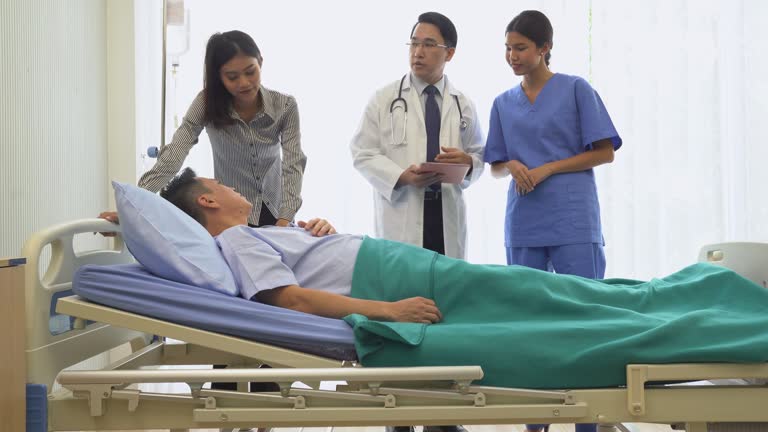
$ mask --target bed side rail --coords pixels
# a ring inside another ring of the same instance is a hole
[[[26,339],[27,353],[27,382],[51,385],[56,375],[60,370],[126,342],[141,338],[148,340],[147,336],[137,332],[114,328],[100,323],[92,323],[80,330],[53,332],[51,326],[53,320],[66,321],[68,327],[69,317],[53,316],[55,299],[71,294],[72,278],[76,269],[85,264],[113,264],[128,263],[134,261],[120,235],[115,236],[111,247],[75,252],[75,238],[78,234],[98,232],[120,232],[120,227],[102,219],[86,219],[56,225],[34,233],[23,246],[22,254],[27,259],[25,282]],[[41,257],[45,248],[50,245],[51,258],[41,277]]]
[[[706,245],[701,248],[698,258],[698,262],[706,262],[728,268],[764,287],[768,288],[768,243],[742,242],[726,242],[721,243]]]

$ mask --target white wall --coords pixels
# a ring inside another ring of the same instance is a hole
[[[161,134],[162,45],[163,31],[163,2],[155,0],[134,0],[134,11],[131,20],[134,26],[135,61],[133,65],[135,74],[135,106],[133,106],[135,121],[135,141],[131,160],[136,160],[137,170],[133,173],[135,183],[140,175],[154,164],[154,159],[147,158],[147,148],[151,146],[161,147],[162,143]]]
[[[0,4],[0,134],[0,186],[2,193],[0,204],[0,256],[18,256],[23,243],[31,232],[53,224],[97,214],[107,206],[107,68],[107,49],[106,2],[102,0],[3,0]]]
[[[136,81],[137,71],[135,49],[136,43],[133,0],[110,0],[106,2],[107,40],[106,74],[107,78],[107,139],[105,143],[107,147],[107,176],[105,180],[115,180],[123,182],[134,183],[136,179],[136,172],[141,169],[141,162],[137,154],[136,146],[138,125],[136,121]],[[111,186],[108,190],[109,204],[102,209],[115,209]],[[144,64],[144,60],[137,62]]]

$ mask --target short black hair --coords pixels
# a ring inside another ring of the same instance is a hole
[[[547,66],[551,57],[551,50],[553,43],[553,28],[548,18],[542,12],[535,10],[527,10],[522,12],[518,15],[507,25],[505,33],[516,32],[529,39],[535,43],[537,47],[541,48],[546,44],[550,46],[550,50],[545,56],[545,62]]]
[[[197,175],[193,169],[187,167],[178,174],[160,191],[160,195],[190,216],[205,227],[205,216],[197,203],[197,198],[200,194],[211,191],[197,179]]]
[[[427,12],[420,14],[411,31],[411,38],[418,24],[423,23],[431,24],[437,27],[447,46],[454,48],[457,46],[457,32],[455,27],[451,20],[445,16],[437,12]]]

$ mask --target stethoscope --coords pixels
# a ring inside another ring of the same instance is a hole
[[[390,116],[390,121],[392,140],[392,145],[398,145],[395,140],[394,115],[394,111],[397,109],[403,109],[403,116],[404,120],[400,144],[403,145],[407,144],[406,137],[407,125],[408,115],[407,117],[408,106],[406,101],[402,96],[403,87],[404,81],[407,76],[407,74],[401,78],[398,94],[398,97],[391,102],[389,110]],[[458,96],[453,94],[458,110],[460,122],[460,130],[466,130],[469,124],[463,115]]]

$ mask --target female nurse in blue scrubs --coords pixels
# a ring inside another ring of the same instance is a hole
[[[512,20],[506,28],[506,59],[516,76],[523,76],[522,82],[495,98],[490,118],[490,125],[484,158],[492,167],[492,171],[497,178],[512,174],[508,193],[505,226],[505,243],[508,263],[590,278],[604,278],[605,266],[599,207],[593,167],[613,161],[614,153],[622,143],[601,99],[587,81],[579,77],[552,72],[549,68],[553,38],[553,29],[547,17],[539,11],[524,11]],[[577,425],[577,432],[594,431],[594,425]],[[528,425],[528,431],[541,430],[545,425]]]

